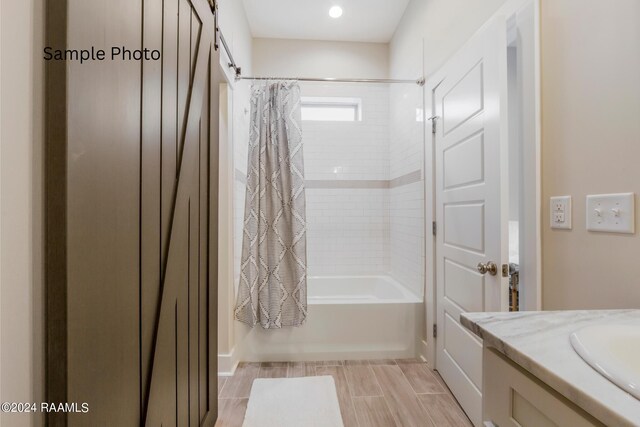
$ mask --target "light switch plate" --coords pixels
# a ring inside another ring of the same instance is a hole
[[[594,231],[619,233],[628,234],[634,234],[635,230],[635,193],[620,193],[618,194],[588,195],[586,199],[586,216],[587,230]]]
[[[550,218],[551,228],[558,229],[572,229],[572,203],[571,196],[550,197]]]

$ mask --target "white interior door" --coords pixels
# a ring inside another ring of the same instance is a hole
[[[435,140],[436,185],[436,218],[438,229],[436,240],[437,322],[438,327],[436,367],[474,424],[480,427],[482,419],[482,342],[459,323],[460,314],[466,312],[503,311],[508,309],[508,278],[502,277],[501,266],[508,262],[507,149],[507,61],[506,24],[504,18],[497,18],[472,39],[434,76],[441,82],[434,92],[437,121]],[[478,266],[485,266],[486,273],[480,273]]]

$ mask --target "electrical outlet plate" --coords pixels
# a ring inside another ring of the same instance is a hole
[[[634,234],[635,230],[635,193],[620,193],[618,194],[588,195],[586,199],[586,217],[587,230],[593,231],[606,232],[629,234]]]
[[[572,229],[572,203],[571,196],[550,197],[550,218],[551,228],[558,229]]]

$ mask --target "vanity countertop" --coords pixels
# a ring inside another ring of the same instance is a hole
[[[633,323],[640,324],[640,310],[585,310],[583,311],[553,311],[502,313],[464,313],[461,317],[462,324],[484,340],[485,344],[495,348],[523,368],[593,416],[608,426],[640,426],[640,401],[621,389],[597,372],[582,359],[573,349],[570,342],[570,334],[580,328],[600,323]]]

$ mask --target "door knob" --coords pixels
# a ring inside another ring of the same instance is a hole
[[[494,262],[490,261],[486,264],[481,262],[477,264],[477,269],[479,273],[484,274],[488,273],[493,276],[497,275],[498,269],[497,265]]]

